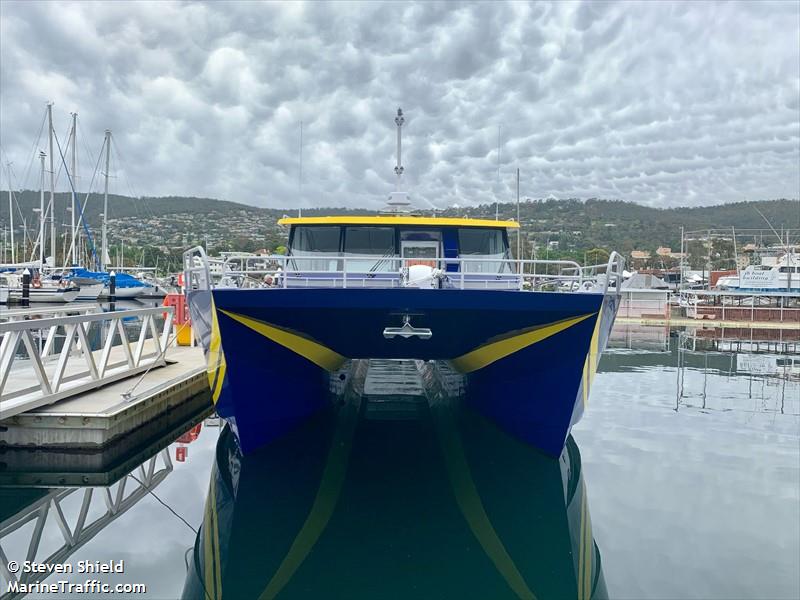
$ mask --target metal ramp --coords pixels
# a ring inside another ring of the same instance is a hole
[[[166,364],[165,353],[171,341],[173,307],[155,307],[122,311],[78,314],[39,318],[37,311],[29,311],[25,318],[0,323],[0,420],[79,394]],[[125,326],[135,322],[138,330],[136,335],[131,336]],[[157,318],[166,315],[162,322]]]
[[[363,392],[366,419],[375,420],[408,420],[418,418],[419,413],[427,409],[427,401],[422,379],[416,365],[416,361],[409,359],[369,359]]]

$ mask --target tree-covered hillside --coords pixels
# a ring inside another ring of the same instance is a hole
[[[527,200],[519,205],[525,254],[529,255],[533,247],[545,249],[550,257],[567,257],[582,260],[591,249],[616,250],[628,256],[634,250],[653,251],[662,246],[670,247],[674,252],[680,249],[681,226],[687,231],[736,227],[737,235],[748,229],[770,230],[760,211],[777,231],[795,230],[793,242],[800,243],[800,201],[787,199],[727,204],[705,207],[657,209],[628,202],[593,199],[583,201],[575,199],[559,200]],[[178,265],[181,251],[191,245],[202,244],[212,251],[273,249],[286,241],[286,231],[275,224],[285,214],[297,215],[296,209],[268,209],[206,198],[183,197],[139,198],[109,195],[109,234],[112,258],[117,245],[124,246],[126,259],[143,256],[148,264],[160,256],[161,264]],[[38,230],[37,217],[33,209],[39,207],[39,192],[25,191],[15,195],[18,208],[15,218],[16,242],[21,245],[21,216],[25,218],[30,236],[35,238]],[[448,209],[435,213],[444,216],[495,218],[495,204]],[[57,230],[62,237],[68,229],[70,197],[65,192],[55,196]],[[95,233],[99,230],[102,208],[102,196],[93,195],[85,203],[86,221]],[[336,214],[372,214],[369,210],[328,207],[303,211],[304,216]],[[496,209],[501,220],[516,218],[516,203],[501,203]],[[0,226],[8,227],[8,198],[4,193],[0,205]],[[778,239],[770,240],[768,232],[763,241],[773,243]],[[60,237],[59,247],[63,247],[64,238]]]

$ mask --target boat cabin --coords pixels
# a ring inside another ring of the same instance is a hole
[[[518,228],[517,222],[454,218],[419,217],[404,215],[324,217],[283,218],[278,223],[290,227],[288,254],[295,258],[294,268],[299,271],[328,271],[367,273],[397,273],[400,268],[423,264],[452,273],[512,273],[507,228]]]

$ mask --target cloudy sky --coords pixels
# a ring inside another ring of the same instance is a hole
[[[405,185],[417,205],[443,207],[513,199],[515,168],[520,168],[522,197],[600,197],[630,200],[654,206],[696,205],[750,199],[800,196],[800,3],[792,2],[499,3],[296,3],[38,2],[3,0],[0,4],[0,142],[3,162],[13,161],[15,186],[37,187],[36,166],[29,170],[46,101],[53,100],[56,133],[63,142],[72,110],[79,113],[79,179],[87,186],[106,127],[113,130],[118,151],[111,187],[120,194],[208,196],[263,206],[381,206],[394,185],[394,111],[401,105],[406,115],[404,145]],[[298,174],[301,120],[304,133],[302,194]]]

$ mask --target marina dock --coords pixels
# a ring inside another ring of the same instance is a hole
[[[741,328],[787,330],[800,330],[800,323],[760,321],[749,320],[745,321],[705,319],[699,319],[677,316],[644,315],[636,317],[617,316],[616,322],[622,324],[634,324],[656,326],[693,327],[698,326],[720,328]]]
[[[154,428],[144,426],[159,423],[158,430],[169,430],[173,423],[184,422],[193,415],[210,409],[203,353],[198,347],[175,347],[170,307],[159,307],[113,312],[89,312],[82,310],[74,314],[55,314],[53,310],[30,309],[3,314],[8,320],[0,324],[3,339],[0,348],[0,448],[93,452],[105,450],[112,446],[131,446],[143,441]]]

